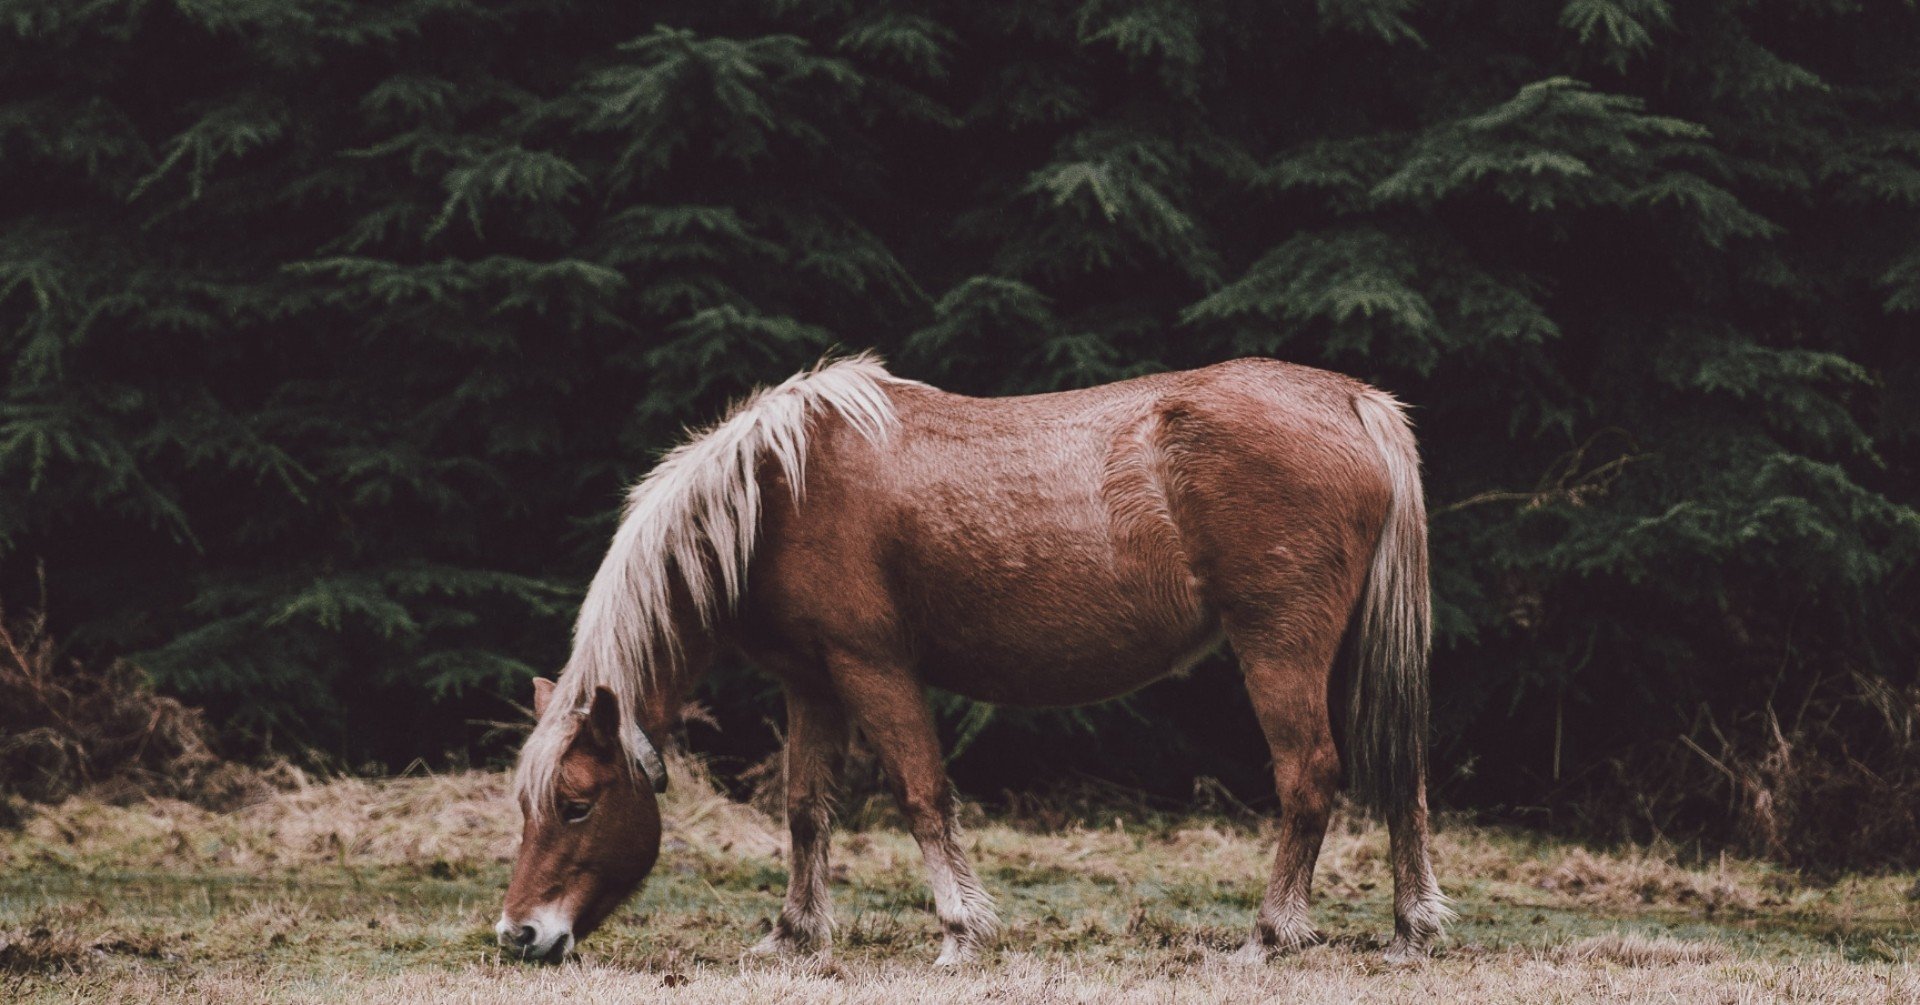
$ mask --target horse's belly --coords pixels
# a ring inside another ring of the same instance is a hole
[[[1083,704],[1121,695],[1188,667],[1219,641],[1218,616],[1203,604],[1186,568],[1116,559],[1104,534],[1076,533],[1074,527],[1056,526],[1054,532],[1029,537],[1046,543],[1029,552],[1017,547],[978,547],[953,552],[937,547],[924,554],[910,578],[922,586],[908,606],[914,653],[922,678],[937,686],[980,700],[1019,705],[1060,706]]]
[[[888,578],[905,615],[919,671],[928,683],[981,700],[1018,705],[1069,706],[1112,698],[1189,666],[1218,638],[1218,616],[1206,606],[1169,523],[1149,516],[1123,520],[1121,512],[1152,514],[1153,507],[1115,496],[1117,492],[1143,496],[1149,487],[1125,485],[1107,451],[1111,432],[1081,430],[1044,439],[1045,447],[1025,456],[1006,449],[928,466],[932,474],[896,487],[904,501]]]
[[[977,700],[1007,705],[1060,707],[1087,704],[1124,695],[1170,675],[1182,673],[1219,646],[1223,637],[1216,624],[1202,623],[1175,633],[1134,631],[1098,637],[1059,633],[1056,626],[1045,626],[1037,633],[1028,625],[1003,625],[1008,630],[989,639],[973,632],[957,639],[923,639],[918,653],[920,674],[928,684]]]

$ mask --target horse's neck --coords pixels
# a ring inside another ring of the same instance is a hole
[[[682,719],[682,710],[694,689],[710,667],[719,646],[720,626],[703,625],[691,601],[680,588],[675,588],[672,618],[673,644],[655,639],[654,665],[639,711],[640,726],[650,734],[664,738],[677,729]]]

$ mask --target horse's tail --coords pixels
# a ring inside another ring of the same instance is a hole
[[[1356,803],[1382,811],[1424,798],[1429,712],[1429,680],[1427,668],[1431,631],[1426,514],[1416,443],[1401,405],[1385,393],[1370,390],[1354,398],[1353,407],[1384,464],[1391,487],[1391,502],[1375,549],[1357,613],[1357,630],[1352,637],[1352,665],[1346,733],[1348,789]]]

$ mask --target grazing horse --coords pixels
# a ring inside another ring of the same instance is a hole
[[[536,681],[536,722],[514,777],[525,833],[497,929],[502,945],[529,958],[559,959],[639,886],[657,855],[665,772],[651,739],[673,729],[690,686],[722,645],[740,652],[784,684],[787,712],[785,779],[792,868],[782,912],[756,951],[781,954],[821,951],[831,939],[828,851],[833,786],[854,728],[879,758],[923,857],[944,937],[940,964],[971,959],[998,927],[994,907],[957,840],[950,786],[924,688],[931,684],[987,703],[1065,707],[1113,698],[1185,669],[1225,640],[1233,648],[1270,751],[1280,807],[1278,850],[1244,958],[1256,961],[1312,941],[1308,887],[1338,785],[1388,819],[1395,883],[1393,961],[1422,957],[1450,914],[1430,867],[1425,779],[1430,624],[1425,515],[1415,442],[1398,404],[1387,394],[1335,373],[1254,358],[1068,392],[999,399],[968,398],[890,375],[873,356],[826,363],[754,395],[668,455],[637,487],[579,614],[570,661],[556,682]]]

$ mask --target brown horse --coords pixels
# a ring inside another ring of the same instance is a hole
[[[653,794],[666,780],[650,739],[672,729],[690,685],[721,645],[735,648],[783,682],[787,701],[786,783],[792,871],[783,910],[757,952],[809,953],[831,940],[827,850],[837,767],[856,727],[879,758],[923,854],[944,939],[940,963],[968,960],[996,931],[996,912],[956,839],[952,799],[925,685],[1005,705],[1070,706],[1114,697],[1185,669],[1224,640],[1234,649],[1270,752],[1281,808],[1278,852],[1244,957],[1254,961],[1313,940],[1307,905],[1311,875],[1342,774],[1356,802],[1382,810],[1390,825],[1396,898],[1391,960],[1422,957],[1450,914],[1430,868],[1424,784],[1429,624],[1425,515],[1414,440],[1395,400],[1335,373],[1254,358],[1070,392],[1004,399],[972,399],[893,377],[868,356],[833,362],[757,394],[672,453],[632,491],[627,512],[583,605],[570,661],[557,683],[536,682],[537,724],[522,753],[515,782],[526,826],[498,931],[503,946],[532,958],[560,958],[639,885],[654,861],[661,827]],[[1336,725],[1330,693],[1347,695],[1344,721]]]

